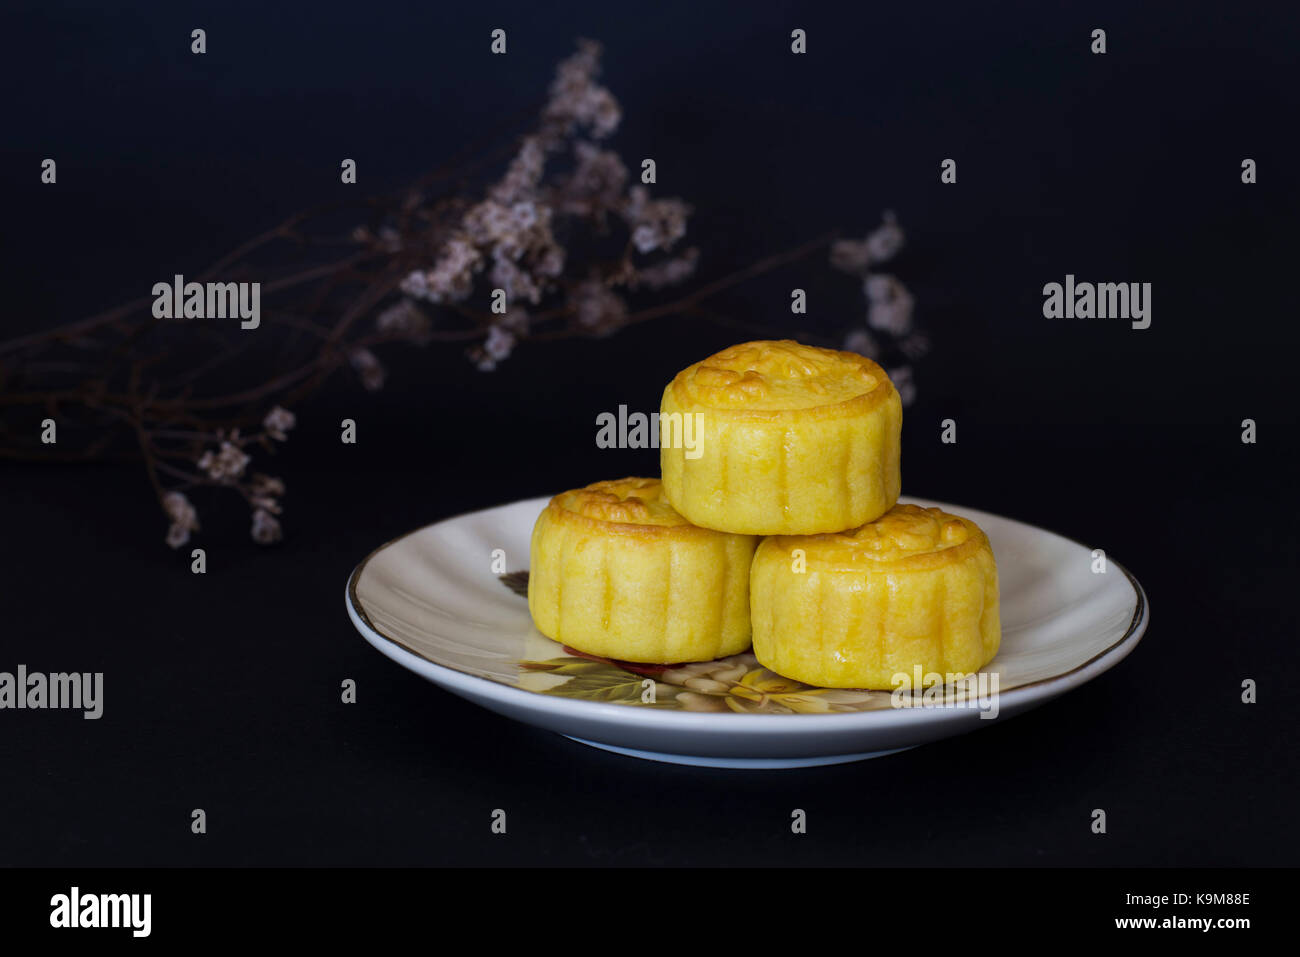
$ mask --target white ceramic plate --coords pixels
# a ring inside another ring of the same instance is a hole
[[[989,534],[1000,573],[1002,637],[1000,652],[966,693],[939,699],[936,693],[851,692],[812,688],[765,671],[749,653],[710,663],[667,668],[625,664],[580,656],[540,634],[532,625],[525,598],[516,591],[524,581],[532,526],[548,499],[536,498],[452,518],[408,534],[380,547],[357,566],[347,583],[346,602],[350,618],[366,640],[391,659],[449,691],[496,712],[614,752],[677,763],[736,768],[780,768],[839,763],[877,756],[970,731],[1025,711],[1086,682],[1118,663],[1138,644],[1148,622],[1145,592],[1133,576],[1107,556],[1105,573],[1096,573],[1090,549],[1047,531],[973,509],[908,498],[971,518]],[[512,574],[499,576],[502,558]]]

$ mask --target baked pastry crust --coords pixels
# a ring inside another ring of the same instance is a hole
[[[880,516],[896,502],[901,486],[899,462],[902,407],[898,393],[880,365],[860,355],[782,340],[741,343],[682,370],[664,390],[660,419],[661,472],[668,499],[682,516],[703,527],[743,534],[815,534],[857,527]],[[682,414],[692,414],[699,445],[694,454],[677,430]]]
[[[758,538],[703,529],[691,524],[668,504],[659,479],[628,478],[601,482],[555,496],[539,516],[532,533],[528,601],[534,624],[544,634],[582,652],[634,662],[672,663],[708,660],[745,651],[750,646],[749,569]]]
[[[762,540],[751,569],[751,605],[754,653],[762,665],[784,676],[821,687],[892,690],[900,673],[912,680],[916,666],[925,674],[967,674],[977,671],[994,658],[1000,643],[999,597],[996,564],[987,535],[972,521],[937,509],[900,504],[875,521],[843,533],[808,536],[778,536]]]

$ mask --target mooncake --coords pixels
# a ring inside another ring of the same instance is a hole
[[[663,392],[659,425],[662,476],[667,497],[677,511],[695,525],[723,531],[756,535],[826,533],[857,527],[882,515],[895,503],[900,492],[900,440],[902,409],[899,394],[880,365],[860,355],[782,340],[750,342],[732,346],[681,371]]]
[[[998,580],[994,555],[986,535],[974,522],[938,509],[899,504],[877,520],[846,532],[808,536],[777,536],[764,539],[757,549],[751,572],[753,651],[761,665],[783,676],[821,687],[894,689],[898,674],[912,678],[918,665],[925,676],[975,673],[996,655],[1000,639]]]
[[[528,602],[535,626],[545,635],[582,652],[634,662],[671,663],[708,660],[745,651],[750,646],[749,569],[758,538],[719,532],[692,525],[667,502],[659,479],[627,478],[600,482],[555,496],[539,516],[532,533]]]

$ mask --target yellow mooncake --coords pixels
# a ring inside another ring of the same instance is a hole
[[[784,676],[821,687],[893,690],[898,674],[912,680],[917,666],[925,676],[975,673],[995,656],[1000,640],[998,580],[994,556],[986,534],[973,522],[938,509],[899,504],[875,521],[846,532],[809,536],[780,536],[763,539],[756,553],[751,572],[753,651],[761,665]]]
[[[703,529],[692,525],[668,504],[659,479],[628,478],[601,482],[555,496],[539,516],[532,534],[528,602],[536,628],[547,636],[582,652],[629,661],[663,663],[702,661],[738,653],[750,647],[749,569],[758,538]]]
[[[902,408],[898,393],[881,366],[860,355],[784,341],[753,341],[730,347],[681,371],[663,392],[660,419],[661,468],[666,495],[676,510],[696,525],[729,532],[762,535],[836,532],[874,520],[894,505],[900,492],[900,439]]]

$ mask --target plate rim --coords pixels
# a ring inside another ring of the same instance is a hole
[[[972,709],[952,707],[882,708],[865,711],[807,714],[764,714],[678,711],[558,697],[482,677],[436,662],[395,638],[383,633],[370,621],[355,591],[358,580],[369,562],[381,552],[404,539],[446,523],[491,512],[551,496],[536,496],[460,513],[414,528],[377,546],[359,562],[348,576],[344,596],[349,618],[368,643],[401,665],[401,656],[413,658],[419,667],[433,670],[451,687],[519,703],[524,710],[565,713],[611,723],[645,726],[651,724],[682,731],[695,727],[754,733],[845,730],[864,725],[880,728],[920,723]],[[1018,711],[1020,707],[1069,691],[1118,664],[1135,648],[1144,635],[1150,618],[1150,602],[1140,582],[1126,567],[1107,554],[1107,563],[1122,572],[1136,598],[1133,616],[1120,638],[1070,670],[998,692],[999,710]],[[941,508],[982,512],[1089,549],[1087,544],[1040,526],[975,508],[920,498]]]

